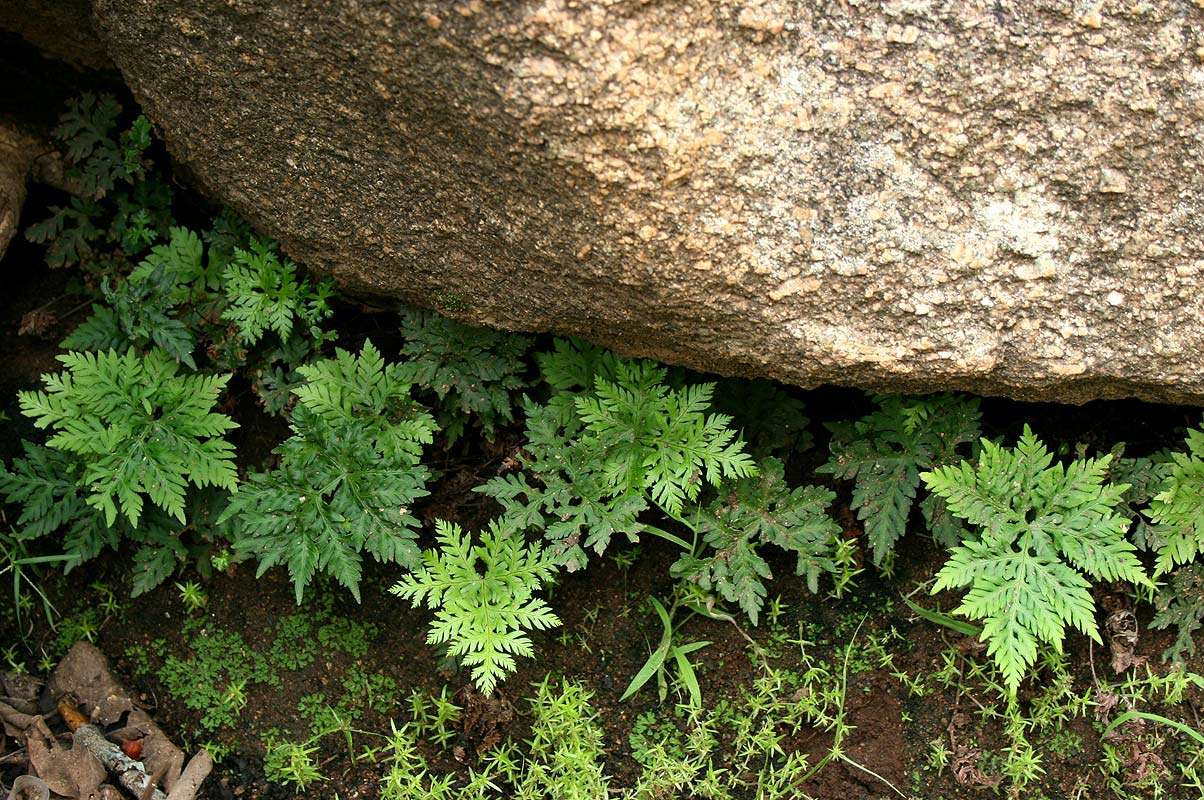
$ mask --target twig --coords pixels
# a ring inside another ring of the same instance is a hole
[[[200,786],[214,767],[212,758],[206,750],[201,749],[187,764],[176,781],[166,800],[193,800]]]
[[[65,697],[59,700],[58,709],[64,721],[73,732],[73,746],[86,748],[117,779],[118,783],[132,795],[140,800],[167,800],[167,796],[155,787],[157,780],[146,773],[144,764],[127,756],[117,744],[109,741],[98,727],[89,723],[70,699]]]

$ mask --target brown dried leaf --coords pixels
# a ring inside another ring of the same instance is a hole
[[[44,681],[33,676],[14,673],[4,673],[0,678],[0,689],[5,697],[1,698],[15,706],[14,700],[36,705],[39,696],[44,685]]]
[[[971,717],[963,712],[954,712],[947,729],[952,753],[951,768],[955,781],[960,785],[976,788],[996,788],[1001,781],[1001,776],[988,776],[978,764],[983,755],[981,749],[973,746],[968,742],[963,741],[960,735],[961,729],[973,723]]]
[[[28,335],[43,336],[53,328],[58,322],[57,316],[52,312],[42,309],[36,309],[23,315],[18,331],[19,335],[23,336]]]
[[[16,779],[8,796],[8,800],[49,800],[49,788],[44,781],[36,777],[24,774]]]
[[[2,725],[4,734],[15,739],[22,738],[26,729],[33,723],[34,716],[13,707],[4,702],[0,701],[0,721]]]
[[[109,725],[125,717],[125,726],[113,736],[118,739],[144,738],[141,760],[149,774],[157,774],[163,770],[163,786],[170,791],[181,774],[185,754],[173,744],[145,712],[135,707],[130,697],[109,671],[106,658],[96,647],[86,642],[78,642],[68,653],[57,667],[50,681],[50,692],[55,698],[72,693],[94,723]]]
[[[1135,666],[1139,666],[1145,661],[1144,657],[1135,656],[1135,649],[1139,639],[1138,624],[1135,614],[1129,609],[1125,608],[1114,611],[1106,618],[1105,627],[1111,652],[1111,666],[1116,673],[1120,674]]]
[[[105,769],[90,752],[82,748],[64,748],[59,745],[40,718],[36,718],[34,723],[26,731],[26,746],[31,769],[36,776],[42,779],[54,794],[74,800],[88,800],[98,793],[100,784],[107,776]]]

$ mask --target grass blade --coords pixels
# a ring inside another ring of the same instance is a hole
[[[1134,719],[1140,719],[1163,724],[1191,737],[1200,745],[1204,745],[1204,733],[1184,723],[1173,720],[1160,715],[1141,711],[1128,711],[1115,718],[1104,730],[1101,735],[1102,738],[1120,726]]]
[[[970,623],[955,618],[947,614],[922,607],[915,603],[907,597],[903,597],[904,602],[915,614],[928,621],[945,627],[965,636],[980,637],[982,632],[981,628]]]
[[[620,702],[625,701],[637,692],[661,669],[669,652],[672,638],[672,624],[669,616],[663,605],[654,597],[649,597],[650,601],[661,619],[663,627],[662,637],[656,649],[654,649],[647,660],[634,677],[620,698]]]

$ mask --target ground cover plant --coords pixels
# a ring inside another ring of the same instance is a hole
[[[1197,705],[1204,697],[1195,637],[1204,622],[1204,438],[1199,410],[1130,406],[1086,429],[1043,409],[949,394],[915,397],[796,391],[767,382],[722,379],[616,354],[582,341],[479,329],[412,308],[376,313],[337,293],[228,213],[180,203],[146,123],[103,96],[74,102],[57,132],[82,190],[31,226],[24,251],[47,261],[39,280],[82,297],[81,314],[44,324],[43,358],[14,362],[8,406],[0,578],[11,582],[3,619],[7,671],[47,672],[76,640],[96,641],[159,702],[163,722],[222,761],[211,797],[245,796],[613,798],[974,797],[1204,797]],[[1141,439],[1122,446],[1118,432],[1140,428]]]

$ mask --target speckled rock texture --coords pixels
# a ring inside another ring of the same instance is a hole
[[[1204,0],[1052,2],[1048,0],[858,0],[748,2],[299,0],[96,0],[93,11],[109,52],[174,154],[209,194],[237,209],[296,259],[335,276],[352,291],[397,297],[456,316],[512,329],[573,333],[627,352],[728,374],[766,375],[804,386],[831,383],[910,392],[950,389],[1072,402],[1125,395],[1181,403],[1204,403]]]

